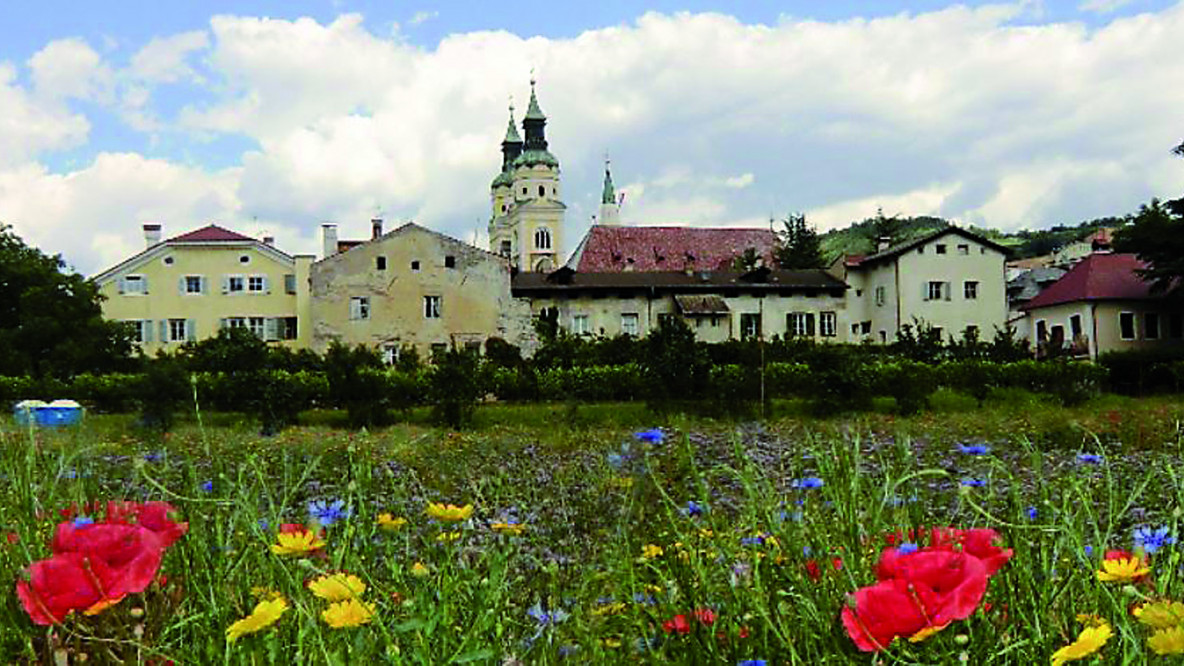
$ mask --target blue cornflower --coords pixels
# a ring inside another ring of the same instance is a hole
[[[157,462],[163,458],[163,453],[159,452],[148,452],[143,455],[144,461],[149,462]]]
[[[1100,464],[1103,462],[1103,458],[1100,454],[1084,453],[1080,453],[1077,457],[1078,461],[1085,464]]]
[[[1164,527],[1154,528],[1146,526],[1136,528],[1133,535],[1136,548],[1142,548],[1146,554],[1152,554],[1164,546],[1174,543],[1175,539],[1169,532],[1169,527]]]
[[[59,475],[59,478],[72,479],[76,479],[78,475],[76,469],[71,468],[61,472]]]
[[[262,518],[257,521],[257,523],[260,529],[265,532],[269,530],[269,522],[266,518]]]
[[[979,455],[987,455],[990,451],[990,447],[984,444],[973,444],[967,445],[963,444],[959,444],[960,451],[965,454],[978,456]]]
[[[744,660],[737,662],[737,666],[767,666],[766,660],[762,659],[750,659],[748,660]]]
[[[541,602],[536,602],[532,607],[527,610],[527,614],[537,622],[540,628],[550,625],[565,621],[570,615],[561,609],[559,609],[549,612],[543,609]]]
[[[986,485],[986,481],[982,479],[968,477],[961,480],[961,485],[968,487],[981,487]]]
[[[1084,552],[1087,557],[1091,557],[1093,553],[1093,549],[1092,546],[1088,545],[1084,546]]]
[[[683,509],[683,513],[689,517],[698,517],[702,515],[704,511],[704,508],[693,500],[689,500],[685,509]]]
[[[815,489],[824,486],[824,482],[821,478],[814,476],[799,479],[796,479],[791,482],[791,488],[810,489]]]
[[[1026,511],[1026,514],[1029,520],[1036,520],[1038,513],[1036,507],[1029,506]]]
[[[347,507],[343,501],[338,499],[331,501],[327,500],[313,501],[308,504],[309,515],[323,527],[328,527],[339,520],[348,519],[351,515],[351,510]]]
[[[213,491],[213,484],[212,480],[205,480],[201,485],[201,490],[208,493]]]
[[[74,518],[73,522],[74,528],[80,528],[94,524],[93,518],[83,515],[81,515]]]
[[[917,544],[909,542],[905,542],[900,544],[897,548],[898,553],[902,555],[910,554],[916,552],[918,548]]]
[[[752,546],[759,546],[764,544],[764,536],[754,536],[752,537],[745,537],[740,540],[741,545]]]
[[[637,593],[633,595],[633,601],[636,603],[648,605],[653,605],[657,603],[655,596],[651,595],[647,595],[643,593]]]
[[[643,442],[654,444],[661,444],[664,438],[664,434],[658,427],[653,429],[641,431],[634,433],[635,438]]]

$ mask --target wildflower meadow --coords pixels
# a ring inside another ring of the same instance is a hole
[[[95,416],[70,429],[33,429],[0,420],[0,656],[7,663],[90,664],[514,664],[537,663],[764,664],[960,664],[1173,663],[1184,651],[1184,568],[1178,543],[1184,501],[1184,407],[1169,399],[1065,407],[989,408],[958,414],[722,422],[636,413],[632,420],[574,422],[557,413],[531,424],[490,424],[463,433],[407,424],[374,431],[351,431],[306,423],[266,437],[249,425],[195,415],[166,435],[138,431],[125,416]]]

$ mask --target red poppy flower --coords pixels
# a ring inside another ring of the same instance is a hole
[[[34,623],[40,625],[49,625],[61,622],[71,611],[89,608],[103,599],[104,595],[98,576],[104,569],[103,564],[89,562],[85,556],[79,553],[64,553],[45,560],[34,562],[29,568],[29,580],[17,581],[16,592],[19,600]]]
[[[699,622],[706,625],[712,625],[716,619],[716,615],[712,609],[708,608],[701,608],[694,611],[694,615]]]
[[[105,523],[77,526],[72,521],[59,524],[51,546],[55,554],[70,553],[79,553],[87,557],[92,564],[101,563],[104,567],[99,579],[106,597],[117,598],[128,594],[142,592],[154,579],[160,566],[163,552],[160,539],[154,532],[136,525],[112,524]]]
[[[167,548],[187,532],[188,522],[175,522],[171,517],[178,513],[172,505],[166,502],[157,501],[141,503],[121,501],[108,501],[106,523],[137,524],[155,533],[161,538],[162,548]]]
[[[899,559],[896,566],[897,578],[908,582],[922,611],[931,625],[943,625],[955,620],[967,618],[977,609],[985,594],[988,580],[984,563],[976,557],[961,552],[943,551],[921,551]]]
[[[1001,541],[1001,537],[995,530],[982,528],[965,530],[949,528],[934,528],[931,532],[929,548],[948,550],[961,550],[983,561],[987,568],[988,576],[992,575],[1012,557],[1013,553],[1011,549],[1003,549],[995,545]]]
[[[883,650],[898,636],[911,636],[926,626],[926,618],[914,600],[907,581],[899,579],[881,581],[874,585],[861,588],[854,593],[853,603],[843,608],[841,615],[842,622],[849,635],[861,651],[869,652]]]
[[[840,571],[843,567],[843,563],[842,558],[836,557],[831,560],[832,567],[836,571]]]
[[[804,562],[804,565],[807,575],[811,580],[816,582],[820,580],[822,573],[818,563],[813,559],[809,559]]]
[[[674,633],[685,635],[689,633],[691,629],[689,622],[686,616],[682,614],[677,614],[672,619],[663,623],[663,629],[667,634]]]

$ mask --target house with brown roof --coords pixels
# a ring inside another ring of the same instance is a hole
[[[733,270],[735,260],[750,250],[755,251],[761,265],[772,267],[774,251],[777,245],[777,234],[770,229],[750,228],[712,228],[669,226],[627,226],[593,225],[567,261],[568,267],[581,273],[699,271]]]
[[[1137,272],[1147,266],[1133,254],[1096,253],[1085,257],[1056,282],[1046,288],[1021,307],[1025,314],[1024,332],[1041,354],[1067,349],[1076,354],[1096,359],[1102,352],[1184,345],[1184,304],[1163,294],[1153,292],[1149,283],[1143,280]]]
[[[161,224],[144,224],[145,249],[94,277],[104,298],[102,306],[105,318],[131,323],[134,339],[148,353],[216,335],[221,328],[240,327],[249,329],[263,339],[294,347],[306,346],[309,302],[308,275],[313,256],[290,255],[276,248],[272,238],[257,239],[213,224],[163,240]]]
[[[1005,271],[1006,247],[959,227],[949,226],[916,239],[880,248],[871,255],[840,258],[830,268],[830,272],[850,285],[851,341],[868,340],[882,344],[894,343],[902,326],[923,322],[937,329],[946,337],[960,337],[968,327],[986,339],[1007,325],[1007,301]]]
[[[847,323],[847,285],[822,270],[787,271],[762,267],[746,272],[730,270],[704,271],[627,271],[580,272],[566,267],[549,274],[521,272],[512,278],[513,296],[529,303],[533,315],[554,314],[561,327],[574,334],[591,336],[644,335],[655,329],[663,318],[679,318],[688,324],[700,340],[708,342],[778,336],[791,336],[823,341],[844,341]]]

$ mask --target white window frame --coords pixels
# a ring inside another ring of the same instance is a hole
[[[370,319],[370,302],[368,296],[356,296],[350,297],[349,304],[349,319],[355,321],[366,320]]]
[[[819,313],[819,333],[820,337],[836,337],[837,333],[837,312],[833,311],[823,311]]]
[[[621,333],[631,335],[636,337],[639,336],[640,324],[640,318],[638,313],[632,312],[621,314]]]
[[[227,275],[225,286],[226,286],[225,293],[230,294],[246,293],[247,284],[245,275],[237,274],[239,275]]]
[[[762,337],[763,321],[760,313],[741,313],[739,322],[741,337],[742,340],[749,339],[757,339]],[[755,323],[755,327],[748,326],[747,324]]]
[[[788,333],[794,337],[805,337],[809,336],[808,321],[808,317],[809,313],[805,312],[792,312],[788,314],[788,325],[789,329]]]
[[[886,301],[886,287],[881,285],[876,287],[874,291],[874,298],[876,306],[883,306]]]
[[[188,330],[187,320],[179,318],[171,318],[167,320],[168,343],[181,342],[185,342],[188,338],[187,334]]]
[[[552,250],[552,237],[549,228],[545,227],[537,227],[534,232],[534,245],[537,250]]]
[[[123,277],[121,281],[121,294],[125,295],[142,296],[148,294],[148,281],[146,276],[142,274],[130,274]],[[133,290],[128,287],[133,283],[138,286]]]
[[[424,315],[424,319],[441,319],[442,297],[439,295],[425,295],[423,299]]]
[[[1125,341],[1138,339],[1138,319],[1135,312],[1129,311],[1120,311],[1118,319],[1118,324],[1120,339]],[[1131,335],[1126,337],[1123,333],[1123,320],[1124,316],[1129,316],[1131,323]]]
[[[264,317],[252,316],[247,318],[247,328],[260,339],[266,339],[266,321]]]
[[[186,275],[182,278],[184,282],[184,295],[200,295],[206,292],[205,284],[205,280],[204,276],[198,275]],[[191,280],[196,280],[196,285],[197,289],[193,290]]]
[[[927,289],[925,301],[949,300],[950,283],[945,281],[927,281],[926,285]],[[935,297],[935,286],[937,295]]]
[[[574,335],[586,335],[590,334],[589,316],[586,314],[574,314],[572,317],[572,325],[571,330]]]

